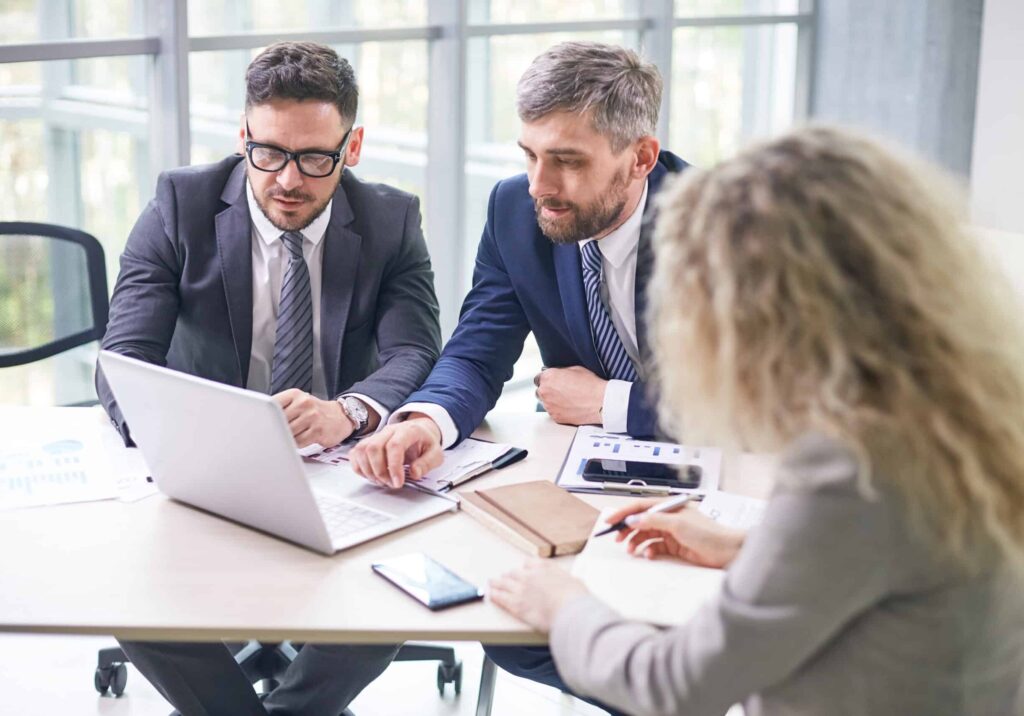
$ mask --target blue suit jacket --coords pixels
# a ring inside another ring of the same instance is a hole
[[[428,402],[445,407],[457,427],[460,441],[471,434],[498,399],[504,382],[510,378],[528,333],[534,332],[545,367],[582,366],[607,379],[593,343],[582,280],[580,253],[576,244],[556,245],[541,233],[525,174],[499,182],[491,192],[485,229],[478,249],[472,287],[462,307],[459,324],[425,383],[407,402]],[[638,249],[635,305],[638,346],[642,364],[649,354],[644,323],[647,282],[651,272],[651,223],[644,222]],[[633,436],[651,436],[658,433],[656,411],[643,380],[634,383],[630,396],[627,429]],[[667,175],[684,170],[689,164],[665,150],[649,177],[648,209]]]

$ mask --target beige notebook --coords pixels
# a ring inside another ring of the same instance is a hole
[[[599,514],[598,510],[547,480],[541,480],[482,490],[460,493],[462,510],[528,552],[544,557],[577,553],[583,548]]]

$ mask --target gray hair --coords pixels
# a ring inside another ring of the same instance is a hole
[[[652,63],[644,61],[636,52],[619,46],[593,42],[574,41],[558,44],[535,58],[518,82],[516,104],[519,117],[523,122],[532,122],[555,111],[583,114],[592,109],[592,121],[594,129],[609,139],[613,151],[618,152],[641,137],[654,134],[658,119],[662,90],[662,81],[659,71]]]

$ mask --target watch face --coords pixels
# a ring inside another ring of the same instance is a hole
[[[364,405],[356,399],[350,398],[344,401],[346,412],[350,418],[361,427],[367,420],[368,414]]]

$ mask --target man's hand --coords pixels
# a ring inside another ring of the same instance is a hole
[[[332,447],[342,442],[353,432],[354,425],[344,412],[340,403],[335,400],[321,400],[299,389],[289,389],[273,396],[282,408],[298,448],[302,448],[315,443],[325,447]]]
[[[375,484],[396,489],[402,487],[406,479],[419,480],[429,471],[441,465],[443,461],[443,452],[441,447],[442,431],[431,418],[420,413],[411,413],[409,418],[402,422],[387,426],[375,435],[363,440],[349,452],[349,460],[354,471]]]
[[[567,368],[547,368],[536,375],[533,383],[537,386],[536,395],[548,413],[556,422],[569,425],[603,424],[602,409],[606,386],[608,382],[580,365]]]

